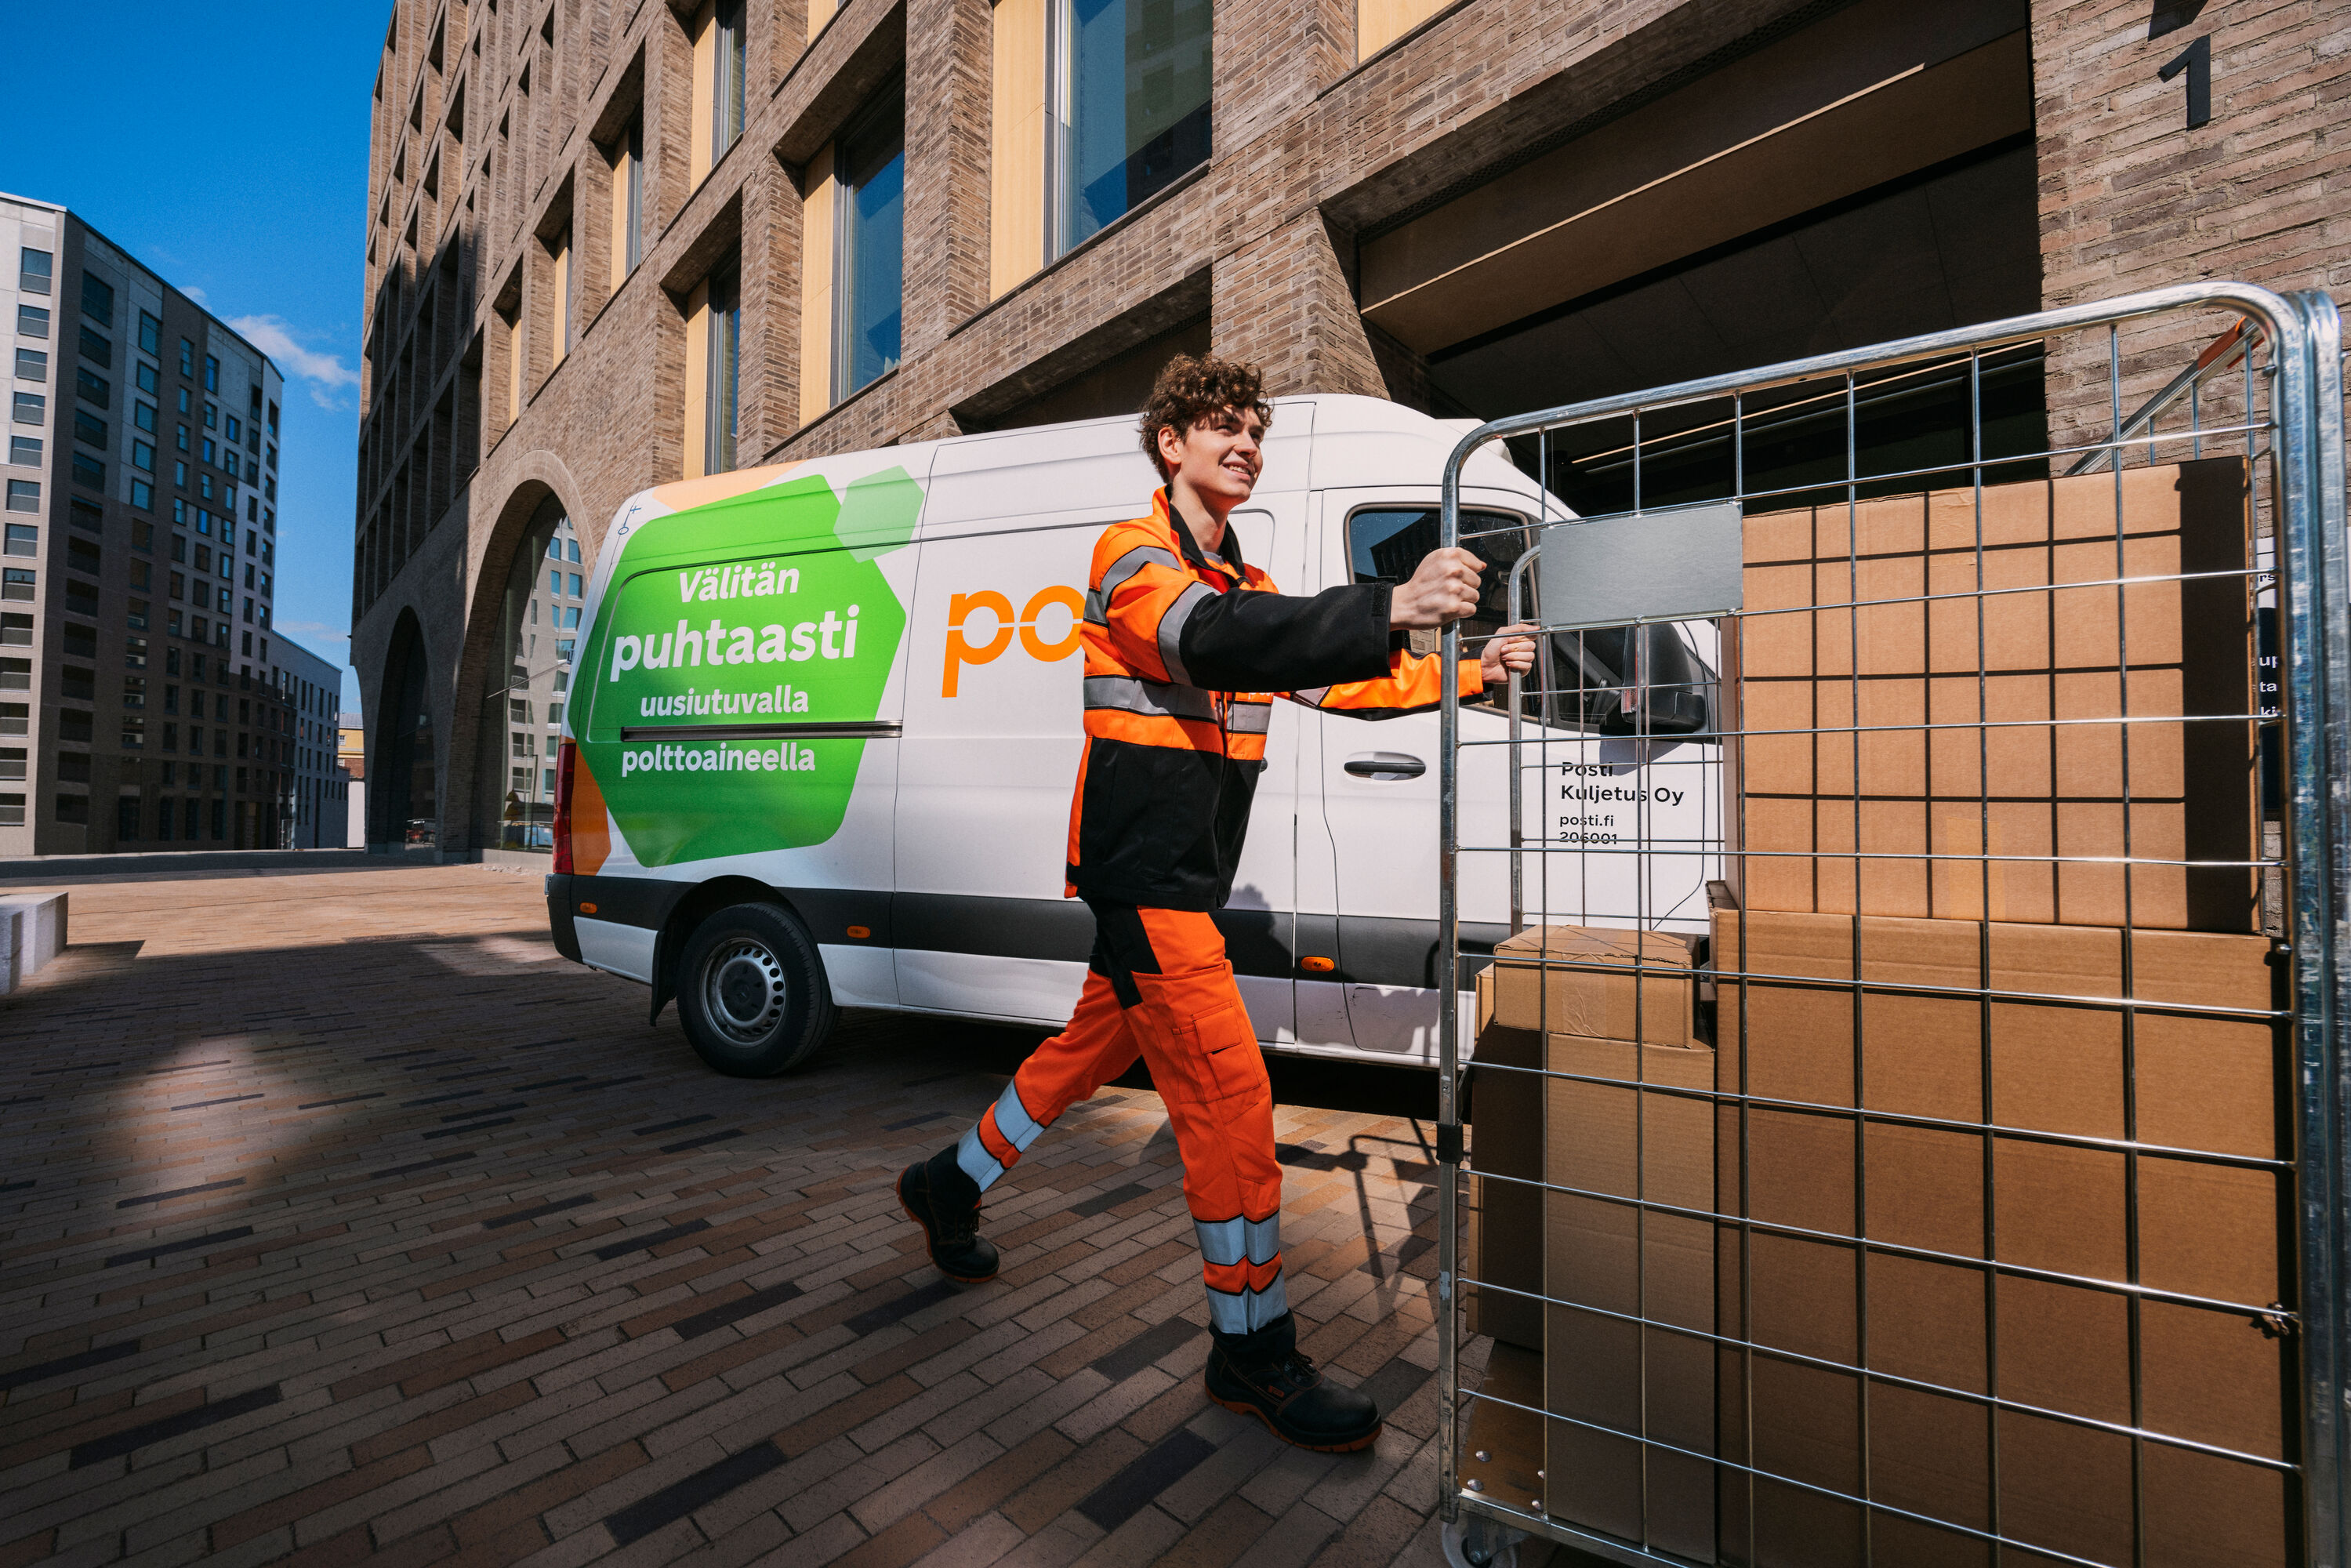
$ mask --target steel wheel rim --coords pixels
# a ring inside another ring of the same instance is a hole
[[[724,943],[705,965],[703,988],[705,1012],[716,1031],[734,1044],[753,1045],[762,1043],[773,1031],[781,1019],[789,992],[782,964],[767,946],[754,939],[738,937]]]

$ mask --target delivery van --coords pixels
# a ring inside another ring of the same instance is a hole
[[[747,1077],[787,1071],[820,1046],[839,1007],[873,1008],[1058,1028],[1078,998],[1093,935],[1089,909],[1062,894],[1068,810],[1081,749],[1081,624],[1093,544],[1106,524],[1144,514],[1157,480],[1128,417],[953,438],[682,481],[630,498],[602,541],[566,710],[549,903],[555,944],[568,957],[649,985],[653,1017],[674,997],[693,1046],[714,1069]],[[1435,711],[1374,722],[1277,702],[1245,855],[1220,924],[1261,1044],[1270,1051],[1433,1066],[1436,1050],[1438,719]],[[1553,852],[1526,859],[1528,917],[1703,931],[1708,859],[1629,850],[1720,841],[1719,748],[1708,742],[1711,626],[1625,628],[1552,640],[1549,695],[1523,705],[1523,821]],[[1437,540],[1441,467],[1469,422],[1443,422],[1374,398],[1315,395],[1277,402],[1258,491],[1231,518],[1245,554],[1289,593],[1409,574]],[[1465,471],[1463,529],[1489,564],[1474,632],[1502,623],[1510,564],[1565,508],[1490,445]],[[1465,841],[1493,842],[1507,805],[1509,716],[1492,698],[1463,708]],[[1487,947],[1510,931],[1508,857],[1482,856],[1461,867],[1464,938]]]

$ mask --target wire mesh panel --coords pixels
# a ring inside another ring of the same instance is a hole
[[[1745,1563],[2341,1563],[2344,1072],[2335,1034],[2351,889],[2340,336],[2329,301],[2201,284],[1496,422],[1467,436],[1447,468],[1444,538],[1509,558],[1512,618],[1538,630],[1536,665],[1499,716],[1444,709],[1440,918],[1452,950],[1441,1024],[1442,1483],[1473,1562],[1522,1531],[1619,1560]],[[1460,464],[1499,439],[1555,499],[1503,554],[1458,512]],[[1461,928],[1508,922],[1489,960]]]

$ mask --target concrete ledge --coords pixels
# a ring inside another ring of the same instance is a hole
[[[7,994],[50,962],[68,946],[68,894],[57,894],[0,900],[0,943],[5,943],[5,963],[0,969],[0,995]]]
[[[125,874],[165,873],[181,875],[223,871],[312,871],[377,869],[407,864],[441,864],[438,855],[430,850],[381,855],[360,849],[166,852],[47,855],[0,860],[0,888],[10,883],[78,881]]]

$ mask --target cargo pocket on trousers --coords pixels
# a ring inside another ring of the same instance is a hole
[[[1185,1019],[1176,1025],[1176,1043],[1197,1070],[1203,1099],[1218,1102],[1265,1092],[1270,1087],[1264,1061],[1245,1008],[1236,999]]]

